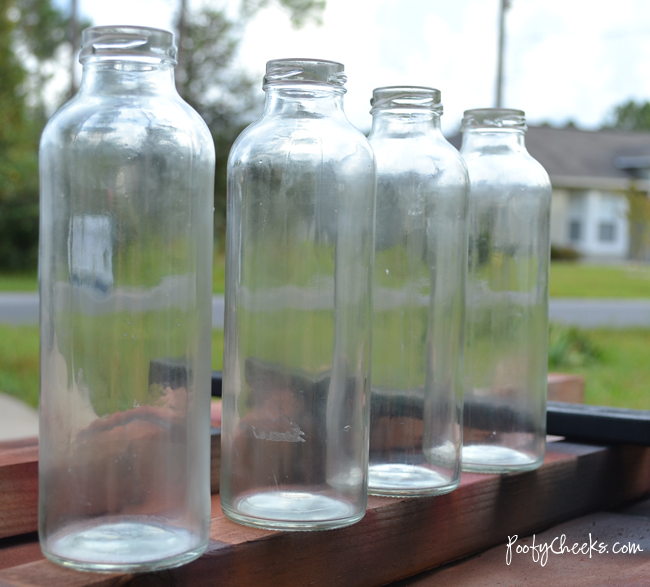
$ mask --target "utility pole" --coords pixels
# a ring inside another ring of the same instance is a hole
[[[510,0],[499,0],[500,4],[499,17],[498,53],[498,62],[496,88],[495,107],[500,108],[503,106],[503,65],[504,55],[505,33],[505,13],[510,8],[511,4]]]
[[[182,94],[179,84],[183,85],[186,81],[186,58],[185,51],[183,47],[183,43],[185,39],[187,31],[187,18],[188,4],[187,0],[180,0],[176,26],[177,30],[177,37],[176,41],[177,45],[177,65],[175,69],[175,77],[178,91]]]
[[[77,90],[76,77],[76,66],[79,50],[79,39],[78,6],[78,0],[71,0],[69,31],[71,47],[70,74],[70,80],[69,97],[72,98],[75,94]]]

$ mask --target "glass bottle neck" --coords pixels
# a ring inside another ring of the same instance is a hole
[[[463,137],[461,151],[492,149],[507,150],[515,152],[526,152],[525,139],[525,134],[523,130],[507,129],[477,128],[479,129],[466,129],[463,133]]]
[[[382,135],[399,136],[440,132],[440,114],[427,110],[404,110],[398,111],[394,110],[378,111],[373,114],[372,128],[371,133],[372,136]]]
[[[154,62],[148,62],[133,60],[104,60],[99,59],[88,61],[83,64],[83,73],[79,90],[79,94],[92,94],[96,93],[121,95],[138,94],[136,95],[176,93],[174,78],[174,65],[172,61],[163,60]]]
[[[307,83],[298,84],[270,86],[265,87],[266,99],[264,111],[264,116],[277,116],[315,118],[338,116],[344,117],[343,103],[344,89]]]

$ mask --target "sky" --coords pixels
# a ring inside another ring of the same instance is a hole
[[[348,78],[345,108],[349,120],[364,132],[370,128],[369,100],[375,87],[390,85],[421,85],[441,89],[444,108],[442,123],[444,134],[453,134],[458,128],[464,109],[494,106],[497,55],[498,15],[500,0],[328,0],[322,26],[310,24],[299,30],[292,29],[287,13],[276,6],[262,10],[248,27],[240,47],[239,64],[261,80],[266,60],[291,57],[328,59],[344,63]],[[570,121],[585,129],[599,128],[614,106],[630,99],[650,100],[650,2],[646,0],[618,0],[614,4],[584,0],[512,0],[506,19],[504,106],[525,110],[529,123],[563,125]],[[178,0],[79,0],[80,12],[96,25],[132,24],[172,29]],[[203,2],[219,6],[235,0],[188,0],[191,9]]]

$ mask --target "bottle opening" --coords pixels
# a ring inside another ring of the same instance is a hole
[[[465,111],[461,126],[461,131],[477,129],[506,130],[516,130],[524,132],[527,130],[525,118],[525,112],[521,110],[498,108],[487,108],[483,109],[474,109]]]
[[[267,62],[263,87],[284,84],[310,83],[342,88],[347,80],[344,70],[344,65],[340,63],[331,61],[311,59],[279,59]]]
[[[171,32],[160,29],[146,27],[126,26],[100,26],[85,29],[82,34],[82,47],[79,59],[81,64],[93,57],[108,59],[115,59],[136,58],[151,61],[170,61],[176,64],[175,60],[177,49],[174,43],[174,37]]]
[[[444,113],[441,101],[441,92],[434,88],[414,86],[391,86],[376,88],[373,92],[373,96],[370,101],[372,107],[371,114],[381,110],[425,110],[440,114]]]

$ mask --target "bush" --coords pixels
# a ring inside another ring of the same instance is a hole
[[[580,253],[574,249],[570,247],[564,247],[553,245],[551,245],[550,253],[550,257],[552,261],[576,261],[580,259]]]
[[[11,200],[7,201],[0,201],[0,269],[12,271],[36,271],[38,259],[39,210],[38,203],[27,203]]]
[[[588,364],[601,362],[603,356],[603,352],[587,333],[575,327],[552,323],[549,327],[548,364],[549,369],[555,369],[563,367],[581,367]]]

